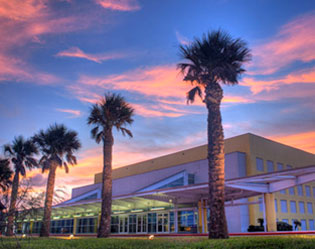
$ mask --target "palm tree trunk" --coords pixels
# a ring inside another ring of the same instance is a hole
[[[17,170],[15,173],[14,178],[12,184],[12,188],[10,204],[8,215],[8,219],[6,235],[9,236],[13,236],[13,226],[15,214],[16,208],[16,204],[18,192],[19,182],[19,176],[20,172]]]
[[[55,181],[57,164],[55,163],[53,163],[49,171],[47,183],[46,192],[45,202],[44,211],[43,223],[41,229],[40,233],[40,237],[49,237],[50,229],[50,221],[51,217],[52,205],[54,190]]]
[[[205,92],[206,97],[205,100],[208,111],[208,161],[209,167],[208,171],[209,177],[209,207],[210,211],[209,230],[209,238],[228,238],[228,232],[225,211],[224,204],[225,200],[224,193],[224,138],[221,115],[220,108],[220,104],[223,97],[223,91],[219,84],[215,83],[207,85]]]
[[[105,238],[110,235],[111,221],[111,216],[112,194],[112,150],[113,142],[112,129],[106,131],[105,137],[103,141],[103,161],[102,184],[102,195],[101,214],[100,223],[97,237],[101,238]]]

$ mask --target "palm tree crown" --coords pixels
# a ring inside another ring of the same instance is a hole
[[[76,131],[68,130],[64,125],[60,124],[54,124],[49,127],[46,131],[42,130],[37,134],[33,137],[33,141],[38,145],[42,153],[42,156],[39,162],[42,168],[42,171],[49,170],[52,164],[56,163],[60,167],[64,166],[66,173],[70,172],[69,171],[68,164],[74,165],[77,163],[76,158],[73,153],[80,148],[81,144],[77,137],[78,135]]]
[[[38,150],[34,143],[30,140],[25,140],[22,135],[18,137],[15,137],[12,144],[8,144],[4,146],[4,153],[9,157],[10,157],[15,169],[15,172],[19,172],[22,176],[25,176],[26,172],[26,167],[30,169],[31,169],[38,166],[36,159],[32,156],[38,153]]]
[[[99,103],[93,105],[91,109],[90,115],[88,118],[88,124],[95,126],[91,131],[92,138],[96,140],[97,143],[100,143],[105,136],[106,131],[111,130],[114,126],[119,131],[121,131],[123,135],[127,134],[128,136],[132,137],[132,132],[123,126],[127,124],[131,124],[133,121],[132,117],[134,110],[125,100],[123,97],[118,94],[111,93],[107,93],[100,101]]]
[[[195,39],[190,45],[180,45],[180,56],[189,62],[179,63],[177,66],[185,76],[183,81],[189,81],[197,86],[187,93],[188,102],[193,102],[196,94],[202,97],[202,92],[199,86],[205,87],[209,84],[221,83],[229,85],[238,84],[238,78],[245,70],[242,66],[243,63],[249,61],[251,58],[250,51],[247,47],[246,42],[240,39],[233,39],[230,35],[220,30],[210,32],[204,35],[202,39],[195,38]]]

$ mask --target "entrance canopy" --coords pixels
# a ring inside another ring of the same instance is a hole
[[[307,183],[315,180],[315,165],[293,169],[267,173],[258,175],[225,180],[225,201],[227,202],[255,196],[266,193],[272,193],[298,185]],[[202,183],[183,186],[145,191],[132,193],[127,195],[123,195],[113,196],[113,212],[118,211],[124,211],[138,209],[144,209],[150,207],[156,207],[154,208],[169,206],[176,204],[186,204],[196,203],[202,199],[207,199],[208,193],[208,183]],[[83,200],[72,203],[62,203],[54,207],[53,211],[55,214],[61,212],[74,213],[91,211],[95,212],[100,210],[100,199],[95,199],[93,200]]]

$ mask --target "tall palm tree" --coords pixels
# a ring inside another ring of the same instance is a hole
[[[55,181],[56,175],[56,171],[57,167],[64,168],[67,174],[69,171],[68,163],[71,165],[75,165],[77,162],[74,152],[78,150],[82,146],[78,139],[78,135],[76,131],[69,130],[63,125],[53,124],[45,131],[42,130],[32,138],[36,145],[37,144],[42,154],[42,156],[39,163],[42,168],[43,173],[47,170],[49,171],[48,176],[46,191],[45,201],[44,206],[44,211],[43,224],[41,228],[40,235],[42,237],[48,237],[49,235],[50,221],[51,215]]]
[[[88,118],[88,124],[93,125],[93,129],[91,131],[92,138],[98,143],[103,142],[103,161],[102,184],[102,195],[101,218],[98,233],[98,237],[108,237],[110,233],[111,212],[112,194],[112,148],[114,141],[112,129],[114,127],[124,135],[132,136],[131,131],[124,127],[127,124],[131,124],[133,121],[132,117],[135,110],[127,103],[123,97],[118,94],[107,93],[98,103],[93,105],[91,109],[90,115]]]
[[[239,77],[245,70],[242,66],[244,62],[250,61],[251,56],[250,51],[244,41],[240,39],[234,39],[228,34],[220,30],[210,32],[204,35],[202,39],[196,38],[190,45],[180,45],[180,52],[181,58],[187,61],[177,65],[184,75],[184,81],[189,81],[194,87],[187,94],[187,99],[188,103],[194,102],[196,94],[202,99],[208,110],[208,160],[209,168],[208,172],[209,176],[209,206],[210,210],[209,231],[209,238],[228,238],[228,233],[224,205],[224,137],[220,110],[220,106],[223,96],[223,90],[220,84],[233,85],[238,84]],[[203,90],[205,96],[203,98]]]
[[[13,177],[11,196],[8,216],[7,229],[6,233],[8,237],[13,235],[13,225],[14,217],[16,209],[16,204],[18,193],[19,183],[20,179],[20,175],[25,176],[26,172],[26,168],[31,169],[38,166],[36,159],[33,156],[37,154],[38,152],[37,148],[31,140],[25,140],[22,135],[18,137],[14,138],[12,144],[8,144],[4,146],[4,153],[9,157],[11,161],[14,166],[14,179]]]
[[[1,188],[3,192],[4,191],[12,184],[11,178],[13,173],[9,165],[10,163],[8,159],[1,159],[0,157],[0,190]]]

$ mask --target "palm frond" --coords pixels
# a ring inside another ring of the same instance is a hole
[[[192,103],[194,102],[195,98],[196,94],[197,95],[202,99],[202,92],[199,86],[197,86],[195,87],[188,92],[187,93],[187,104]]]

